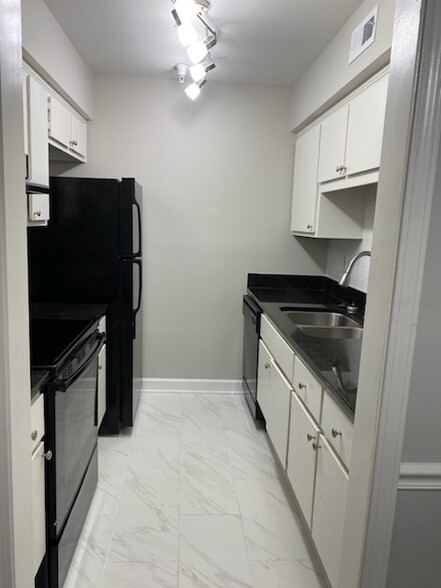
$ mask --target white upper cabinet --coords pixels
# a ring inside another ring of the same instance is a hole
[[[387,93],[388,77],[382,76],[355,95],[348,102],[324,119],[321,125],[321,138],[319,158],[319,182],[326,182],[357,174],[362,174],[379,169]]]
[[[78,116],[73,113],[60,99],[51,94],[48,99],[48,134],[50,144],[65,153],[81,161],[85,161],[87,153],[87,129],[86,122]]]
[[[317,125],[298,137],[295,148],[295,162],[293,182],[291,231],[296,232],[314,233],[315,228],[317,197],[318,183],[317,185],[318,160],[320,141],[320,126]]]
[[[295,153],[291,221],[291,230],[295,235],[321,238],[362,239],[365,208],[365,187],[378,181],[378,173],[380,161],[387,93],[388,79],[387,73],[383,72],[366,84],[329,113],[322,116],[320,121],[298,135]]]
[[[31,75],[25,74],[26,78],[27,100],[27,129],[28,167],[27,181],[34,184],[47,187],[49,184],[49,166],[47,132],[47,99],[48,93],[44,87],[35,79]]]
[[[383,76],[351,100],[349,107],[349,121],[347,139],[346,171],[348,175],[362,173],[379,168],[385,115],[388,83],[388,76]]]
[[[349,107],[347,104],[328,116],[321,124],[321,141],[319,155],[319,169],[318,178],[319,182],[323,182],[340,178],[344,175],[345,167],[346,141],[348,120]]]

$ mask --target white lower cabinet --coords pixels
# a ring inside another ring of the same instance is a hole
[[[31,474],[32,518],[33,550],[32,564],[34,576],[36,575],[46,551],[45,508],[45,460],[44,443],[43,438],[45,433],[44,418],[44,397],[41,393],[33,402],[31,408]],[[46,458],[50,458],[48,454]]]
[[[343,536],[343,525],[346,503],[353,423],[306,365],[302,362],[279,332],[266,317],[262,316],[260,339],[257,399],[266,421],[267,432],[282,464],[286,470],[286,474],[308,527],[332,588],[337,588]]]
[[[44,447],[44,442],[41,441],[32,455],[31,476],[32,474],[32,507],[33,529],[33,574],[36,575],[46,551],[45,526],[45,470]]]
[[[305,519],[309,527],[311,527],[317,452],[316,448],[320,433],[320,430],[318,426],[305,409],[294,392],[291,396],[290,429],[288,452],[287,475]]]
[[[341,551],[343,536],[343,527],[348,481],[348,474],[324,438],[320,437],[317,462],[312,524],[311,530],[313,539],[331,584],[334,588],[338,588],[338,581]]]
[[[289,414],[291,387],[289,383],[279,368],[277,364],[262,341],[260,341],[259,353],[258,396],[259,405],[265,417],[266,423],[266,429],[278,456],[283,466],[286,467],[286,459],[288,438]]]

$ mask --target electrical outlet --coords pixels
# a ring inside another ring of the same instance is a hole
[[[339,269],[342,273],[343,272],[346,270],[346,255],[342,253],[341,255],[340,253],[340,265]]]

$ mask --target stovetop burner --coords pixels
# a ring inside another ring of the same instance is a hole
[[[41,368],[52,369],[60,368],[69,352],[81,341],[94,321],[81,319],[49,319],[31,318],[31,362],[32,368],[37,369]]]

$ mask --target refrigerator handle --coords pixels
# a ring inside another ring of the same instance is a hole
[[[136,200],[134,200],[133,203],[137,210],[138,227],[139,245],[139,249],[137,252],[133,252],[133,257],[136,257],[141,256],[142,252],[142,236],[141,215],[141,211],[140,206]]]
[[[142,289],[142,261],[140,260],[133,260],[133,263],[137,265],[139,268],[139,279],[138,296],[137,305],[135,309],[133,309],[134,316],[137,314],[140,309],[141,305]]]

